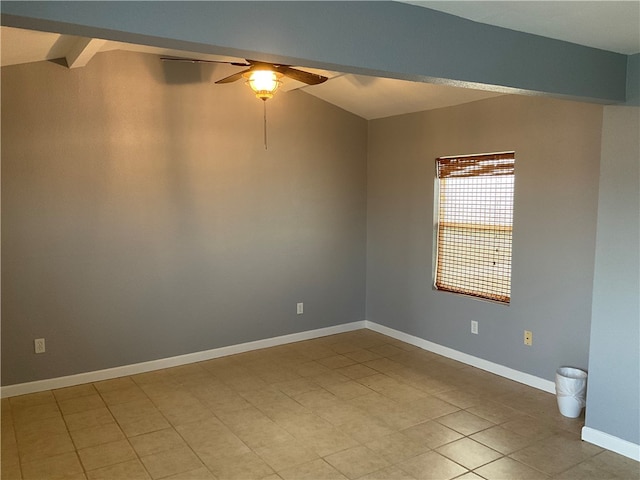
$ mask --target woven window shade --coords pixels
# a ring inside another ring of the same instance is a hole
[[[469,295],[509,304],[511,293],[511,269],[514,175],[515,153],[501,153],[486,155],[441,158],[437,159],[437,170],[439,181],[439,199],[437,247],[436,289]]]

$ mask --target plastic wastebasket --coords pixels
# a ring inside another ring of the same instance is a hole
[[[557,369],[555,385],[558,406],[561,414],[566,417],[575,418],[581,414],[582,409],[585,405],[587,377],[587,372],[573,367],[561,367]]]

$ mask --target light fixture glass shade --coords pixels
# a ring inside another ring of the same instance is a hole
[[[281,83],[278,79],[282,77],[281,73],[268,70],[254,70],[243,75],[248,79],[247,83],[255,93],[257,98],[264,100],[271,99]]]

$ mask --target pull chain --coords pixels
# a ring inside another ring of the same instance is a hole
[[[266,151],[268,146],[267,141],[267,117],[266,100],[263,100],[263,112],[264,122],[263,126],[264,128],[264,145]]]

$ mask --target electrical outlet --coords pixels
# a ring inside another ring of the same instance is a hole
[[[34,350],[36,354],[46,353],[45,352],[45,341],[44,337],[39,339],[35,339],[34,342]]]
[[[476,334],[478,334],[478,322],[472,320],[471,323],[471,333]]]
[[[533,336],[531,331],[526,331],[525,329],[524,334],[524,344],[528,346],[532,346]]]
[[[299,315],[303,314],[304,309],[303,307],[303,303],[297,303],[297,314]]]

